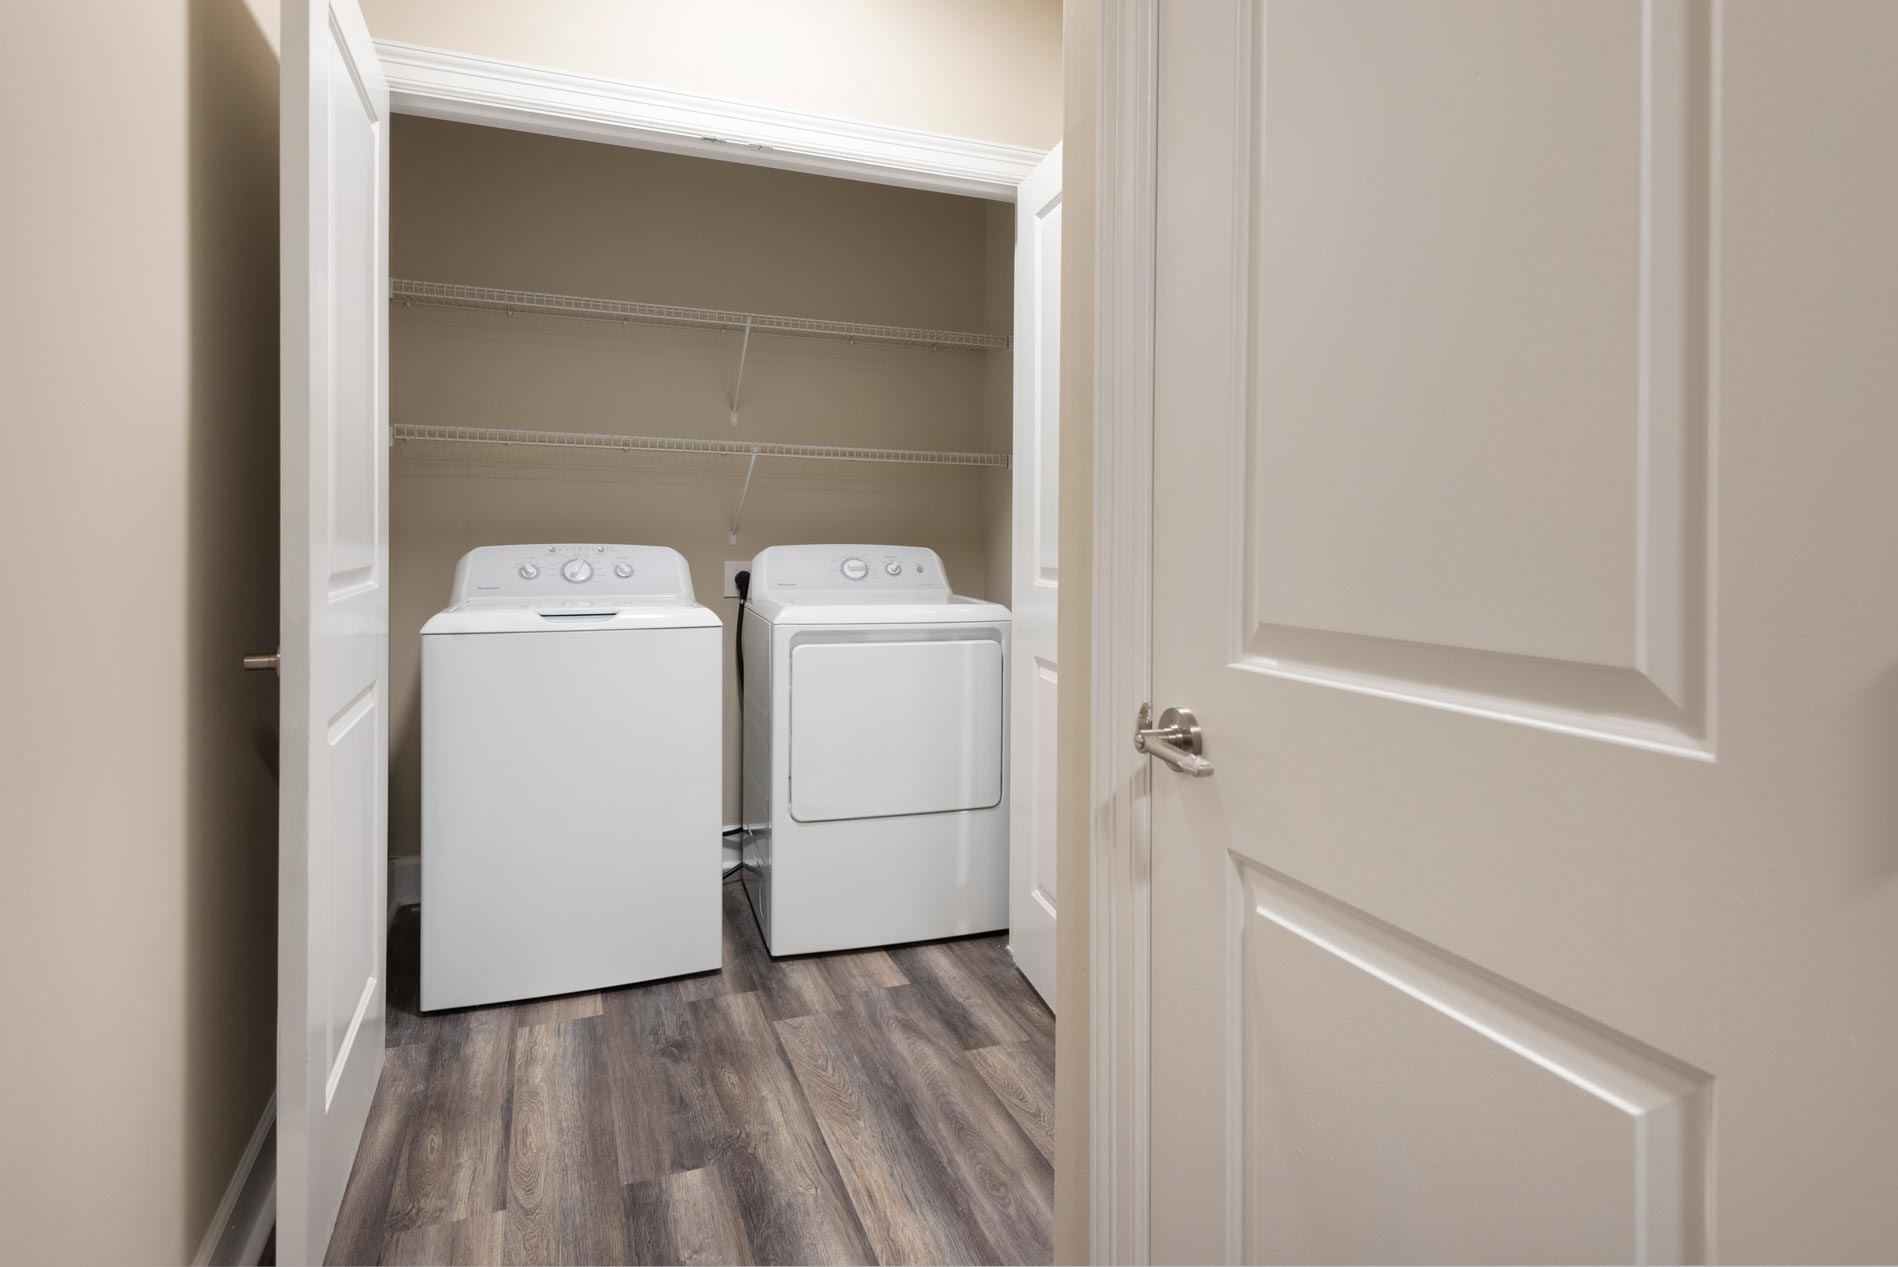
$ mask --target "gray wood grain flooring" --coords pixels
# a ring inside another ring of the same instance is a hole
[[[772,961],[740,886],[725,886],[725,963],[721,972],[550,1000],[426,1015],[416,1010],[420,908],[405,908],[391,931],[387,1060],[329,1250],[328,1262],[413,1264],[1046,1263],[1051,1259],[1054,1018],[1015,968],[999,936]]]

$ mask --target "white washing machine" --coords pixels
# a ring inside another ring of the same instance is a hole
[[[546,544],[476,548],[456,568],[451,606],[429,620],[422,630],[422,893],[421,1006],[432,1010],[567,993],[715,969],[721,965],[722,629],[717,615],[696,603],[687,564],[675,550],[651,546]]]
[[[954,595],[936,553],[917,547],[813,545],[768,547],[752,561],[744,628],[744,795],[747,826],[744,882],[771,954],[786,955],[927,940],[1008,927],[1007,685],[1010,614],[1005,607]]]

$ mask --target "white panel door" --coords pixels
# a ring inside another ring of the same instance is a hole
[[[1059,144],[1018,187],[1015,260],[1012,606],[1014,618],[1010,834],[1010,946],[1017,965],[1051,1008],[1055,1007],[1055,791],[1057,651],[1060,312],[1061,150]]]
[[[1194,779],[1152,760],[1150,1250],[1154,1262],[1884,1261],[1898,1249],[1898,556],[1898,161],[1898,5],[1478,0],[1276,0],[1158,6],[1152,702],[1196,711],[1216,774]]]
[[[278,1262],[321,1262],[382,1065],[384,1047],[388,620],[387,340],[388,92],[355,0],[285,0],[283,12],[281,149],[282,293],[281,546],[282,624],[278,1090]]]

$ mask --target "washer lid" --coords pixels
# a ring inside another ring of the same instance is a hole
[[[719,616],[697,602],[666,599],[627,599],[602,602],[584,599],[553,600],[526,598],[477,598],[460,602],[436,614],[422,628],[423,635],[488,633],[618,631],[722,626]]]

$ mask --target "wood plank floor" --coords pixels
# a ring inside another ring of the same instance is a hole
[[[739,884],[726,884],[724,969],[719,973],[516,1005],[425,1015],[416,1011],[420,908],[405,908],[391,931],[388,1058],[329,1250],[329,1263],[886,1263],[1048,1263],[1051,1257],[1054,1018],[1013,966],[1001,936],[771,961]]]

